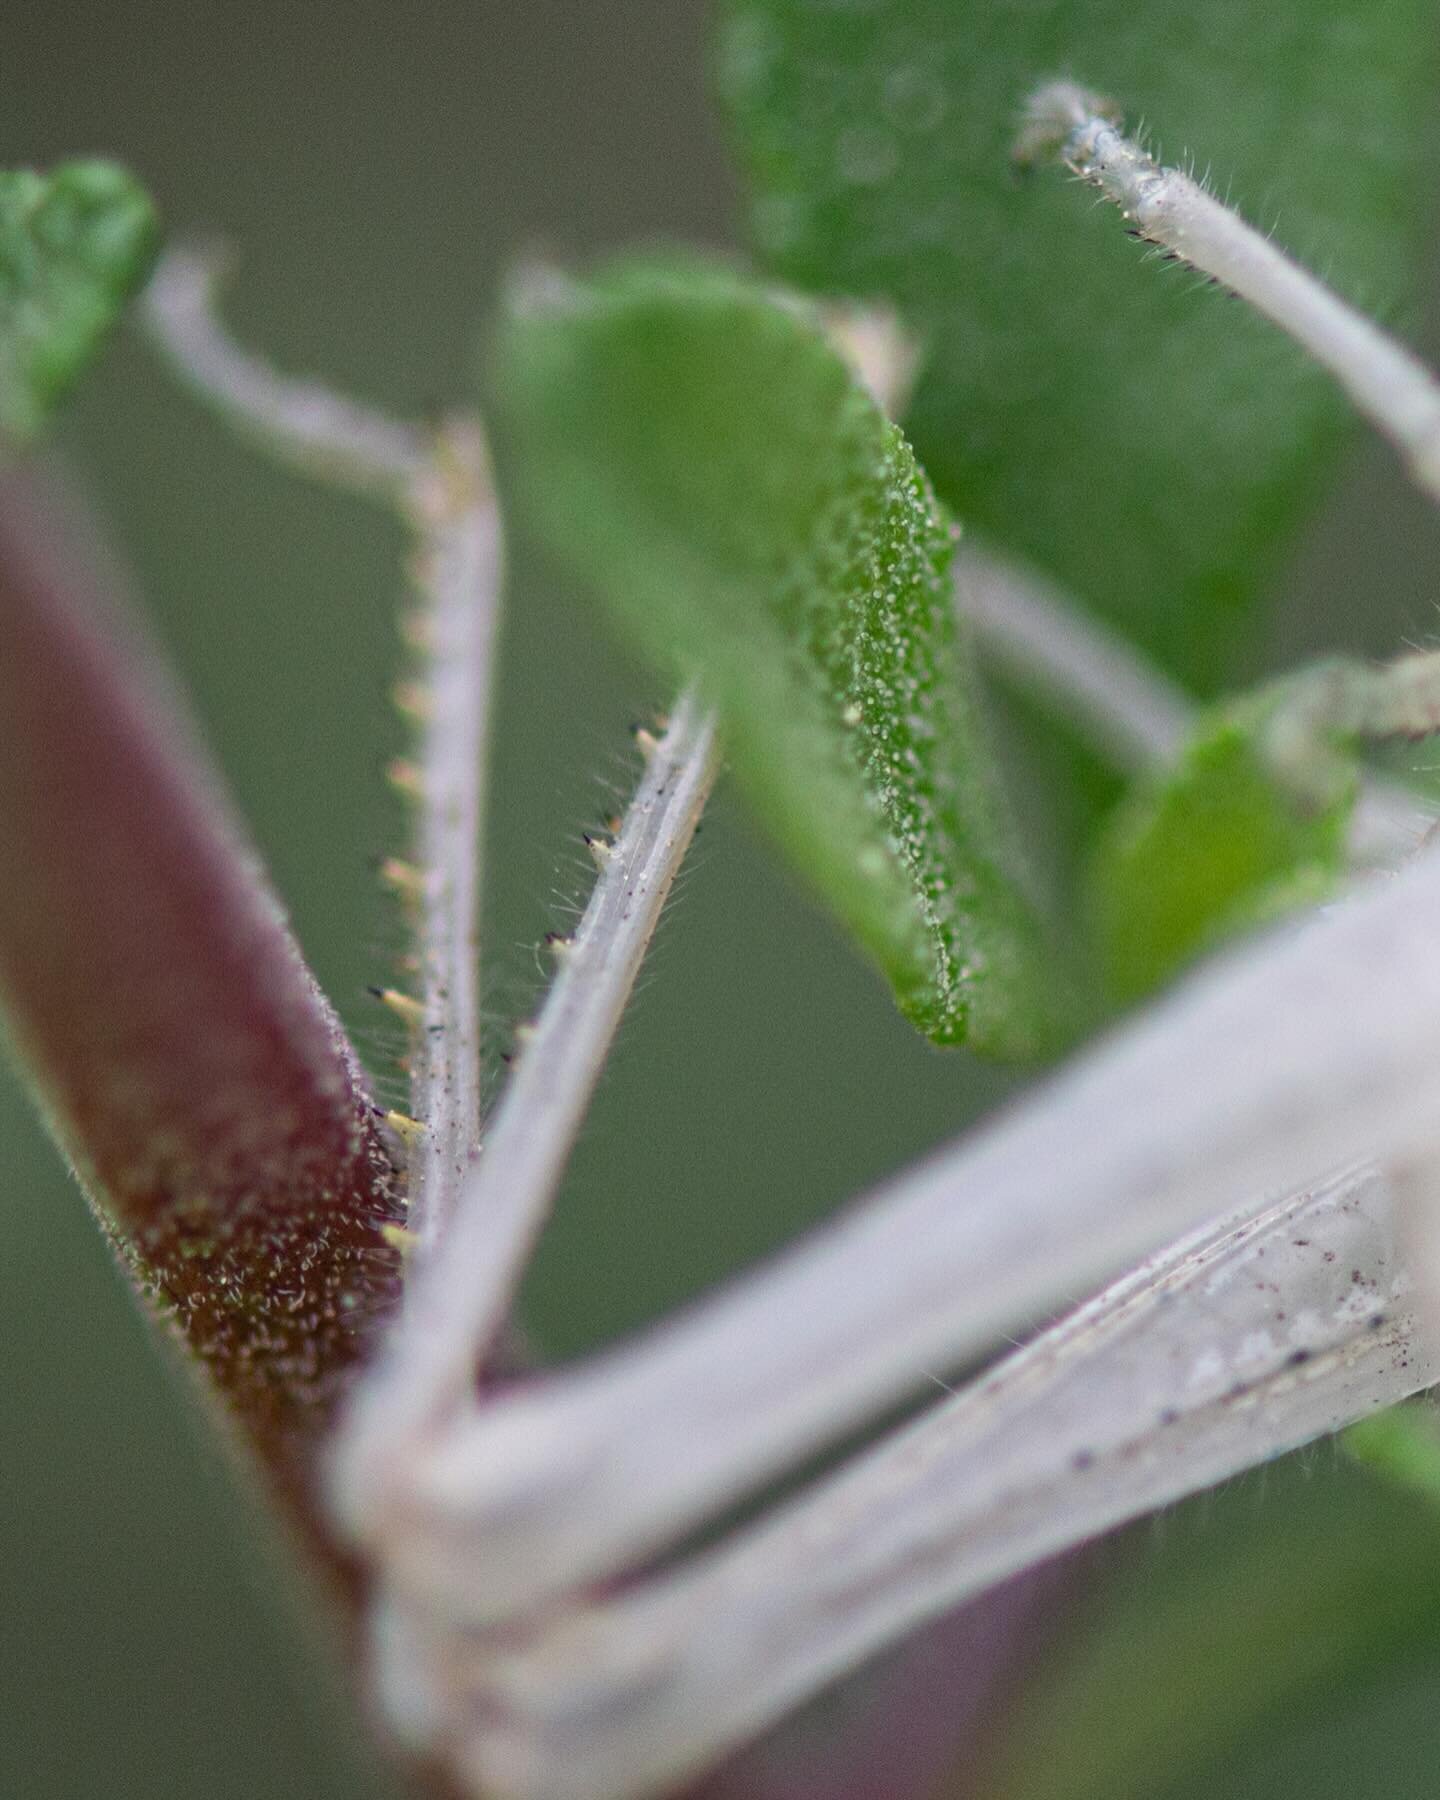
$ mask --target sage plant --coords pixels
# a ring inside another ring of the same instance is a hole
[[[1054,41],[1008,5],[981,19],[901,0],[845,27],[813,0],[734,0],[722,74],[755,180],[760,272],[682,254],[619,259],[587,274],[517,269],[492,337],[485,409],[413,427],[279,373],[234,342],[219,319],[213,260],[180,246],[157,262],[144,196],[106,164],[7,177],[0,214],[0,417],[14,452],[0,480],[0,985],[17,1051],[119,1257],[338,1606],[376,1727],[420,1790],[513,1800],[623,1800],[675,1790],[895,1641],[1011,1579],[1015,1617],[1048,1604],[1039,1566],[1117,1525],[1367,1418],[1440,1380],[1436,1188],[1440,1173],[1440,861],[1421,796],[1371,763],[1371,747],[1440,729],[1440,656],[1421,649],[1373,666],[1337,659],[1197,704],[1146,656],[1191,640],[1310,487],[1340,389],[1396,446],[1422,489],[1440,491],[1440,388],[1418,359],[1201,183],[1126,133],[1160,51],[1073,19]],[[401,705],[415,746],[389,773],[411,808],[411,842],[381,866],[414,935],[400,978],[376,991],[408,1032],[409,1108],[383,1106],[306,969],[172,691],[68,502],[23,450],[131,293],[155,345],[207,402],[283,461],[397,510],[413,537]],[[713,782],[725,777],[934,1044],[1035,1069],[1022,1095],[754,1272],[576,1367],[536,1369],[506,1340],[517,1289]],[[544,538],[666,684],[665,709],[636,731],[640,779],[605,831],[586,834],[596,882],[492,1106],[482,1109],[479,898],[494,650],[505,530]],[[1222,290],[1152,306],[1115,220],[1089,215],[1053,331],[1079,339],[1081,375],[1016,396],[971,369],[948,314],[959,263],[922,210],[884,213],[950,123],[975,167],[974,218],[1020,247],[1004,278],[1045,279],[1032,230],[1076,205],[1057,168],[1114,201],[1133,236]],[[976,663],[1026,687],[1130,778],[1062,906],[1044,894],[987,728]],[[1332,0],[1308,56],[1323,130],[1406,59],[1398,23],[1355,58],[1349,5]],[[1283,332],[1319,369],[1256,403],[1232,443],[1205,408],[1265,367]],[[841,1745],[860,1793],[889,1742],[896,1797],[935,1777],[924,1757],[902,1781],[903,1701]],[[1405,159],[1378,155],[1351,176],[1337,251],[1365,250]],[[1370,1427],[1369,1453],[1428,1468],[1425,1429],[1409,1413]],[[983,44],[988,130],[959,117],[975,77],[941,50]],[[1227,95],[1213,96],[1207,154],[1223,167]],[[1081,51],[1104,94],[1056,74]],[[1145,631],[1122,624],[1171,575]],[[1133,429],[1161,383],[1162,428]]]

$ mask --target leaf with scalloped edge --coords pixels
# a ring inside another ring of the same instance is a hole
[[[100,159],[65,162],[48,175],[26,169],[0,172],[0,435],[18,443],[34,435],[100,347],[130,296],[148,273],[158,241],[155,213],[147,194],[123,168]]]
[[[1348,413],[1336,390],[1273,327],[1185,273],[1150,266],[1113,215],[1061,178],[1017,178],[1009,154],[1021,105],[1041,80],[1067,74],[1110,96],[1168,162],[1195,162],[1243,212],[1368,310],[1403,319],[1416,294],[1429,207],[1438,24],[1434,0],[1316,0],[1303,7],[1209,0],[728,0],[718,72],[749,178],[752,238],[770,270],[805,290],[893,301],[919,338],[924,358],[905,425],[942,498],[999,545],[1024,555],[1124,628],[1197,688],[1214,690],[1234,668],[1244,621],[1314,490]]]
[[[580,283],[548,277],[519,286],[502,324],[497,359],[503,469],[537,532],[597,591],[629,641],[674,680],[697,679],[720,712],[730,764],[771,831],[892,982],[903,1011],[932,1038],[1008,1055],[1034,1055],[1054,1035],[1041,934],[1022,889],[988,783],[947,581],[952,535],[907,444],[830,345],[812,308],[699,262],[621,262]]]

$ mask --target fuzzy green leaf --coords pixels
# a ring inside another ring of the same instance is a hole
[[[1096,845],[1091,868],[1091,912],[1103,969],[1118,998],[1135,1000],[1161,985],[1183,965],[1227,938],[1328,894],[1345,867],[1346,831],[1356,794],[1357,764],[1335,743],[1320,743],[1303,792],[1284,779],[1265,747],[1277,704],[1294,687],[1286,685],[1206,715],[1175,765],[1141,781],[1115,812]]]
[[[893,300],[918,335],[925,358],[905,426],[942,497],[998,543],[1031,558],[1200,688],[1215,687],[1235,660],[1237,629],[1321,471],[1346,410],[1335,391],[1272,327],[1185,275],[1148,265],[1113,213],[1060,177],[1017,178],[1009,154],[1021,105],[1039,81],[1066,74],[1111,96],[1164,159],[1211,169],[1218,189],[1361,304],[1392,317],[1413,298],[1426,210],[1437,35],[1434,0],[1319,0],[1301,8],[1200,0],[730,0],[719,71],[752,183],[752,235],[767,264],[786,280],[816,291]]]
[[[1018,886],[986,783],[949,592],[950,532],[906,443],[830,347],[810,309],[708,265],[620,264],[583,283],[533,282],[518,291],[501,330],[497,376],[511,472],[536,529],[597,590],[629,640],[670,678],[697,679],[722,716],[729,760],[756,808],[800,868],[891,980],[902,1008],[934,1040],[1029,1056],[1048,1038],[1039,932]]]
[[[0,435],[18,443],[34,435],[101,345],[126,302],[148,272],[157,244],[156,218],[149,198],[126,171],[106,161],[67,162],[46,176],[31,170],[0,171]]]

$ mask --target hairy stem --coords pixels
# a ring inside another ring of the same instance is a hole
[[[477,1722],[469,1747],[476,1779],[505,1800],[624,1800],[655,1791],[776,1717],[883,1645],[967,1595],[1117,1524],[1197,1491],[1416,1391],[1440,1377],[1440,1364],[1414,1323],[1410,1282],[1398,1253],[1390,1188],[1373,1170],[1354,1171],[1251,1217],[1235,1217],[1172,1246],[930,1411],[749,1531],[657,1578],[537,1622],[479,1669],[469,1700]]]
[[[36,478],[9,470],[0,479],[0,854],[0,992],[19,1053],[119,1255],[160,1316],[198,1357],[300,1521],[314,1531],[309,1464],[345,1383],[398,1295],[399,1259],[381,1229],[402,1215],[397,1182],[362,1075],[338,1023],[313,983],[154,654],[77,551],[73,529]]]
[[[693,693],[679,699],[663,736],[647,743],[648,768],[613,843],[602,848],[600,876],[574,937],[554,943],[560,967],[488,1134],[487,1148],[469,1178],[439,1255],[423,1258],[397,1342],[360,1397],[341,1456],[340,1505],[359,1522],[366,1512],[366,1473],[374,1462],[389,1471],[398,1453],[446,1411],[464,1404],[540,1229],[669,890],[695,828],[715,770],[714,724]]]
[[[406,625],[420,658],[419,678],[401,685],[400,698],[419,726],[418,760],[401,768],[405,789],[416,804],[414,864],[391,860],[385,871],[415,911],[421,993],[418,1006],[392,991],[388,996],[414,1026],[411,1109],[424,1129],[411,1133],[409,1230],[431,1244],[450,1214],[478,1145],[480,1105],[479,948],[480,860],[491,695],[502,576],[502,530],[483,434],[477,420],[456,417],[435,438],[311,383],[282,375],[231,339],[216,311],[220,263],[216,256],[180,249],[165,256],[146,293],[146,314],[154,340],[206,401],[288,467],[385,501],[402,512],[415,531],[414,578],[419,603]]]
[[[1396,445],[1418,487],[1440,500],[1440,384],[1413,353],[1398,344],[1181,171],[1162,167],[1125,134],[1114,105],[1067,80],[1042,86],[1030,100],[1015,152],[1018,161],[1057,160],[1118,205],[1136,236],[1165,249],[1238,294],[1287,333],[1337,379],[1359,411]]]
[[[479,1143],[480,1085],[479,955],[480,853],[501,573],[501,527],[482,436],[471,422],[456,421],[443,433],[430,475],[416,483],[412,508],[417,520],[416,582],[422,609],[413,617],[424,670],[418,689],[421,726],[413,899],[419,914],[421,1013],[413,1054],[412,1104],[425,1129],[411,1158],[411,1224],[422,1246],[432,1247],[454,1211]]]
[[[235,343],[218,319],[217,293],[225,259],[220,253],[178,248],[165,254],[144,296],[144,316],[154,340],[189,383],[235,425],[256,438],[267,451],[292,468],[326,482],[392,501],[404,498],[430,458],[425,434],[340,396],[317,382],[285,376]]]
[[[942,1373],[1169,1236],[1240,1200],[1366,1154],[1400,1157],[1427,1146],[1440,1110],[1440,969],[1432,923],[1440,897],[1440,851],[1432,850],[1328,912],[1221,958],[968,1141],[939,1153],[764,1269],[627,1345],[493,1403],[407,1467],[414,1581],[442,1607],[493,1620],[636,1561],[911,1387],[924,1369]]]

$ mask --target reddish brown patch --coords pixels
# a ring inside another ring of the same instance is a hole
[[[399,1259],[378,1228],[402,1214],[396,1179],[363,1079],[339,1025],[304,966],[284,920],[154,658],[59,527],[53,500],[32,475],[0,474],[0,999],[53,1126],[135,1280],[201,1361],[289,1500],[313,1528],[308,1485],[313,1448],[377,1322],[398,1295]]]

